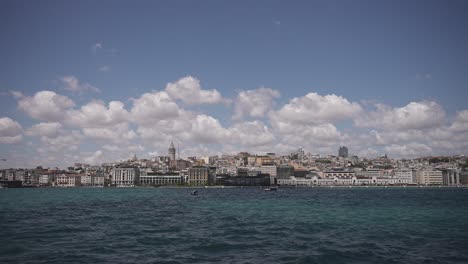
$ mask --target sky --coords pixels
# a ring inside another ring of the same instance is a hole
[[[77,162],[93,164],[127,159],[135,154],[142,159],[166,154],[171,141],[177,146],[180,157],[231,154],[243,151],[259,154],[267,152],[287,154],[301,147],[307,152],[323,155],[336,154],[340,145],[348,146],[350,154],[372,158],[386,154],[392,158],[411,158],[424,156],[468,154],[468,1],[455,1],[176,1],[17,1],[1,0],[0,5],[0,157],[0,167],[70,166]]]

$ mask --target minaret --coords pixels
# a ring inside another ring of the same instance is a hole
[[[168,150],[168,155],[169,153],[170,160],[175,160],[176,154],[176,150],[172,141],[171,140],[171,144]]]

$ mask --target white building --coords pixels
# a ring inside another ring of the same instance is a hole
[[[383,171],[379,169],[370,168],[366,170],[365,174],[367,178],[371,178],[375,177],[379,178],[383,176]]]
[[[349,171],[327,171],[323,172],[323,177],[329,179],[336,179],[334,178],[343,179],[347,179],[352,178],[355,176],[355,172]]]
[[[416,183],[415,176],[414,172],[410,169],[406,168],[400,168],[396,170],[395,169],[393,180],[395,181],[394,184],[399,183],[403,184],[407,184]]]
[[[143,176],[140,176],[140,184],[143,185],[154,185],[158,186],[163,185],[175,185],[183,183],[183,181],[184,177],[179,175],[147,175]]]
[[[458,185],[460,185],[460,170],[458,169],[446,169],[442,171],[443,181],[443,185],[453,186]]]
[[[49,175],[39,175],[38,180],[39,185],[50,185],[52,182],[52,177]]]
[[[113,168],[111,172],[111,183],[113,186],[120,187],[132,187],[139,182],[139,169],[134,167],[116,167],[118,168]]]
[[[59,187],[76,187],[81,185],[81,176],[83,176],[84,175],[68,174],[61,174],[56,177],[56,186]]]

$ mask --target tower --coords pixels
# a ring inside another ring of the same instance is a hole
[[[174,160],[175,160],[176,154],[176,150],[172,141],[171,140],[171,144],[168,150],[168,153],[171,161]]]
[[[338,155],[340,157],[347,158],[348,156],[348,148],[346,146],[342,146],[339,148]]]

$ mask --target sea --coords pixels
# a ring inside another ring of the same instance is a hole
[[[267,192],[260,188],[198,188],[198,195],[191,195],[192,188],[54,188],[0,189],[0,263],[468,263],[468,188],[326,188],[280,188],[276,191]]]

